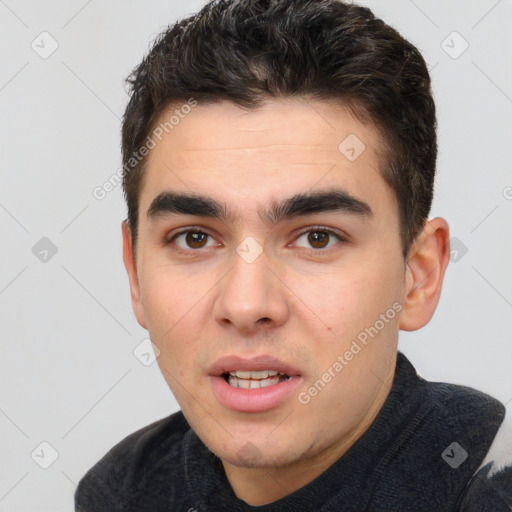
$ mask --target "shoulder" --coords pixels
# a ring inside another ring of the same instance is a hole
[[[415,396],[413,410],[407,423],[394,441],[390,455],[384,461],[378,473],[382,475],[375,489],[375,500],[386,499],[391,484],[402,490],[396,497],[397,505],[394,510],[405,510],[403,490],[407,489],[408,510],[427,510],[473,512],[482,512],[493,509],[457,509],[461,496],[488,454],[504,421],[506,408],[499,400],[479,390],[458,384],[427,381],[416,373],[419,380],[412,384],[409,393]],[[418,493],[418,482],[422,482],[423,491]],[[404,408],[408,400],[404,398]],[[410,481],[415,483],[409,487]]]
[[[460,512],[509,512],[512,508],[512,411],[508,410],[506,415],[484,459],[472,477],[460,499]]]
[[[482,417],[484,417],[490,414],[490,418],[498,427],[502,422],[504,417],[505,409],[504,405],[497,399],[481,391],[464,385],[442,382],[425,381],[428,385],[431,397],[438,406],[451,415],[455,414],[458,419],[462,421],[468,420],[476,415]]]
[[[452,439],[462,445],[466,443],[467,447],[473,451],[473,455],[479,454],[480,459],[475,467],[480,463],[491,444],[497,432],[504,421],[506,410],[504,405],[496,398],[479,390],[464,385],[442,382],[426,381],[420,377],[427,387],[431,410],[430,415],[432,419],[431,426],[443,437]],[[472,456],[473,463],[477,462],[476,458]]]
[[[146,426],[124,438],[106,453],[82,478],[75,493],[75,506],[77,512],[109,511],[128,509],[128,502],[136,500],[136,494],[156,484],[166,477],[168,482],[173,480],[173,471],[178,471],[182,445],[186,434],[190,428],[181,410],[171,415]]]
[[[462,385],[440,382],[427,382],[432,407],[427,424],[427,438],[437,463],[430,467],[436,468],[439,479],[438,496],[446,492],[445,503],[452,501],[457,503],[453,509],[459,512],[494,512],[509,511],[512,504],[512,423],[504,405],[497,399],[481,391]]]
[[[506,428],[506,408],[499,400],[483,392],[470,387],[456,384],[440,382],[428,382],[432,408],[430,426],[436,431],[436,435],[431,437],[442,441],[447,447],[442,453],[442,459],[452,468],[450,458],[453,451],[458,452],[461,464],[456,473],[468,473],[466,483],[472,476],[477,469],[481,467],[496,439],[499,432]]]

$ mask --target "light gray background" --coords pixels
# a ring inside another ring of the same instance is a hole
[[[131,309],[128,282],[122,265],[120,223],[126,214],[119,186],[101,201],[93,198],[92,189],[103,184],[120,166],[120,121],[127,99],[122,81],[147,50],[149,43],[165,25],[198,9],[203,2],[151,1],[0,1],[0,35],[1,61],[0,92],[1,146],[0,221],[2,237],[0,276],[1,353],[0,364],[0,512],[72,510],[72,497],[77,481],[110,447],[131,432],[178,409],[155,363],[146,367],[132,353],[148,334],[137,325]],[[427,1],[398,0],[363,2],[420,48],[431,69],[439,123],[439,154],[436,196],[432,216],[443,215],[468,252],[459,251],[449,266],[438,311],[429,325],[416,333],[402,333],[400,346],[425,378],[467,384],[485,391],[510,404],[512,399],[512,270],[512,201],[511,146],[512,77],[510,33],[512,2],[491,0]],[[59,251],[44,263],[31,250],[42,237],[48,237]],[[47,30],[60,46],[45,60],[30,45],[49,51],[51,41],[40,34]],[[461,51],[463,41],[451,32],[457,31],[470,46],[458,59],[450,56]],[[55,450],[59,456],[47,470],[39,466],[51,463]]]

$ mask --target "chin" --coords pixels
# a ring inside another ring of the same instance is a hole
[[[280,446],[280,450],[276,452],[274,445],[263,442],[257,445],[250,441],[242,440],[235,444],[234,440],[231,446],[208,446],[208,448],[224,462],[237,467],[255,469],[264,469],[281,468],[297,462],[304,457],[311,447],[307,446],[302,450],[297,450],[298,447],[286,447]]]

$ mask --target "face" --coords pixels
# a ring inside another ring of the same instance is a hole
[[[388,393],[394,369],[406,271],[402,253],[396,197],[379,173],[379,137],[374,127],[360,123],[345,108],[324,102],[291,99],[270,101],[255,111],[246,111],[227,101],[193,107],[150,151],[140,195],[136,264],[130,263],[129,233],[125,225],[125,259],[130,275],[134,311],[160,351],[158,363],[187,420],[205,444],[227,464],[248,467],[284,467],[331,454],[335,458],[368,427]],[[169,119],[175,106],[161,117]],[[228,377],[228,372],[245,371]]]

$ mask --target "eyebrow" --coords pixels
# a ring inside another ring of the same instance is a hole
[[[356,198],[343,189],[329,189],[322,191],[300,193],[270,204],[270,208],[264,212],[259,212],[260,217],[267,222],[273,224],[311,214],[327,212],[337,212],[355,215],[368,218],[374,216],[371,207],[365,202]],[[167,191],[161,193],[154,198],[147,212],[147,218],[152,219],[169,215],[191,215],[218,219],[224,222],[233,220],[235,216],[232,211],[223,203],[213,198],[196,194],[186,194]]]

